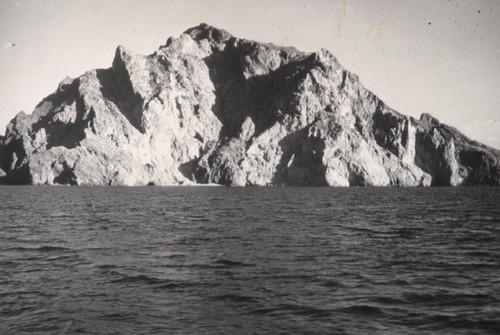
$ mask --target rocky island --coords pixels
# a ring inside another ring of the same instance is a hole
[[[418,120],[395,111],[362,85],[356,75],[345,69],[328,50],[305,53],[290,47],[280,47],[237,38],[223,30],[202,24],[188,30],[178,38],[171,38],[153,54],[145,56],[134,54],[122,46],[118,47],[111,68],[88,71],[78,78],[64,78],[55,92],[41,101],[30,116],[20,112],[8,125],[5,136],[0,138],[0,182],[6,184],[127,185],[175,185],[208,184],[236,185],[425,186],[500,185],[500,151],[472,140],[453,128],[424,113]]]

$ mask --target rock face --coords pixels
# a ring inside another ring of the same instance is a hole
[[[325,50],[311,53],[235,38],[227,32],[203,24],[188,30],[178,38],[171,38],[152,55],[137,55],[119,46],[111,68],[92,70],[75,79],[68,78],[62,81],[57,90],[41,102],[30,116],[20,112],[8,125],[5,137],[0,139],[0,177],[4,183],[16,184],[127,185],[173,185],[203,183],[234,185],[426,186],[433,185],[500,185],[500,152],[471,140],[456,130],[423,113],[419,120],[398,113],[361,85],[357,76],[344,69],[333,55]]]

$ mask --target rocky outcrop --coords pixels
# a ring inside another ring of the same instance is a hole
[[[178,38],[171,38],[152,55],[137,55],[122,47],[118,47],[111,68],[92,70],[75,79],[68,78],[62,81],[57,90],[42,101],[30,116],[20,112],[8,125],[5,137],[0,140],[0,169],[6,174],[0,177],[4,183],[23,184],[119,185],[170,185],[212,183],[227,185],[324,185],[339,186],[498,185],[500,180],[500,152],[471,140],[425,113],[419,120],[399,114],[362,86],[357,76],[344,69],[330,52],[303,53],[295,49],[239,39],[225,31],[203,24],[188,30]]]

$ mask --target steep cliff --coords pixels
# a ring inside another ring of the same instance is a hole
[[[118,46],[111,68],[92,70],[75,79],[68,78],[62,81],[57,90],[42,101],[30,116],[20,112],[8,125],[5,137],[0,142],[0,178],[4,183],[19,184],[126,185],[172,185],[202,183],[214,183],[228,185],[263,185],[404,186],[500,184],[500,151],[472,141],[456,130],[425,114],[419,120],[399,114],[362,86],[357,76],[344,69],[330,52],[303,53],[293,48],[279,47],[236,38],[225,31],[202,24],[188,30],[178,38],[171,38],[152,55],[138,55]]]

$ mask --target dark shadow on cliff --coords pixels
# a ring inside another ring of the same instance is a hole
[[[311,127],[313,127],[315,122],[308,126],[286,136],[278,143],[283,153],[279,163],[276,168],[276,173],[272,183],[276,185],[297,186],[324,186],[328,185],[326,179],[326,168],[323,162],[325,143],[323,139],[309,135]]]
[[[257,44],[246,42],[238,44],[234,39],[229,39],[223,51],[216,50],[209,56],[204,59],[209,69],[209,74],[215,89],[215,103],[212,108],[213,112],[222,123],[222,128],[217,150],[213,150],[208,160],[208,165],[216,170],[209,171],[200,167],[197,159],[182,165],[179,169],[187,179],[203,183],[214,182],[231,185],[231,166],[239,164],[241,157],[232,151],[245,151],[251,145],[252,140],[277,123],[282,121],[285,115],[300,116],[299,103],[297,99],[301,83],[312,69],[321,65],[316,54],[290,56],[286,48],[280,49],[281,66],[262,75],[253,74],[247,78],[243,75],[248,64],[248,57],[254,57],[251,70],[259,71],[261,65],[259,57],[265,57],[266,50],[261,54]],[[326,185],[324,169],[321,162],[324,148],[324,141],[314,138],[309,138],[302,144],[298,139],[305,136],[307,131],[303,130],[284,139],[280,144],[289,155],[296,153],[296,158],[291,166],[285,168],[286,180],[275,181],[279,184],[302,185]],[[246,118],[251,119],[255,127],[252,137],[246,142],[238,139]]]
[[[63,169],[61,173],[53,179],[54,184],[67,185],[78,185],[76,176],[75,175],[72,167],[70,167],[66,161],[62,161],[62,167]]]
[[[372,132],[378,145],[400,158],[401,154],[398,150],[401,146],[406,147],[409,140],[409,122],[415,127],[415,158],[414,163],[423,171],[431,175],[431,186],[450,186],[452,179],[463,178],[462,185],[494,185],[500,177],[500,151],[479,143],[469,138],[453,127],[440,123],[437,119],[426,113],[422,114],[419,120],[410,117],[409,119],[394,111],[384,111],[385,105],[379,104],[373,116]]]
[[[270,127],[279,119],[282,113],[296,114],[293,107],[294,99],[293,94],[297,89],[298,82],[313,68],[317,65],[314,54],[293,60],[264,75],[253,75],[246,79],[243,73],[245,69],[244,58],[251,56],[258,57],[254,55],[256,46],[252,43],[243,43],[237,46],[233,38],[227,42],[224,51],[216,51],[204,59],[209,69],[210,78],[214,85],[216,99],[212,110],[221,122],[223,126],[220,136],[230,138],[236,136],[240,130],[242,124],[247,117],[251,118],[255,126],[255,135],[257,136]],[[280,56],[285,60],[288,56],[284,49]]]
[[[26,161],[26,151],[23,144],[22,138],[19,137],[15,139],[11,139],[8,144],[3,143],[0,148],[0,168],[5,172],[5,176],[0,177],[0,184],[13,185],[27,185],[32,183],[32,178],[30,173],[29,166]]]
[[[61,84],[57,91],[53,94],[45,98],[36,108],[36,113],[41,116],[38,121],[32,125],[31,136],[44,127],[47,140],[46,150],[54,147],[62,146],[70,149],[76,147],[85,137],[85,130],[94,115],[92,110],[86,116],[82,99],[79,93],[79,79],[74,79],[71,83],[65,84]],[[68,108],[75,108],[76,115],[74,121],[70,122],[64,122],[56,118],[57,114],[63,112],[64,107],[75,105]]]
[[[142,115],[143,101],[141,97],[133,92],[132,85],[127,75],[114,64],[112,68],[106,69],[99,69],[95,71],[100,84],[100,90],[104,98],[114,104],[120,112],[122,114],[126,117],[130,124],[142,133],[145,132],[142,126]]]

